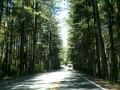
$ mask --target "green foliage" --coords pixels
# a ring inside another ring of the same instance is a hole
[[[69,26],[70,26],[68,44],[69,44],[68,53],[68,59],[71,60],[74,65],[74,68],[83,72],[101,77],[104,72],[108,72],[106,73],[108,74],[103,76],[104,79],[104,76],[108,78],[109,80],[118,82],[120,80],[116,78],[118,77],[117,69],[118,70],[120,71],[119,65],[120,57],[119,59],[120,55],[119,49],[120,50],[118,43],[120,42],[120,38],[118,34],[120,34],[119,30],[120,28],[118,24],[118,21],[120,21],[120,12],[116,11],[120,6],[118,1],[114,1],[106,0],[107,1],[99,0],[92,0],[94,1],[88,0],[69,0],[70,8],[70,12],[69,10],[70,17],[67,21]],[[99,29],[102,29],[102,33],[101,38],[103,35],[104,42],[103,42],[105,46],[105,48],[103,51],[107,57],[107,62],[101,58],[103,54],[104,53],[101,54],[102,47],[101,49],[100,44],[100,37],[99,39],[100,34],[97,29],[98,22],[95,21],[98,20],[99,20],[99,17],[96,18],[97,14],[100,16],[100,25]],[[108,71],[101,71],[104,70],[104,62],[106,62],[106,69],[108,66]],[[96,12],[96,9],[95,4],[99,5],[98,6],[98,12]],[[98,1],[98,3],[95,3],[95,1]],[[113,60],[112,57],[115,57]],[[117,18],[117,20],[114,19]],[[117,41],[117,46],[116,44]],[[115,49],[116,51],[113,50]],[[111,13],[111,17],[110,15]],[[113,41],[112,39],[113,37]],[[114,67],[113,65],[114,63]]]
[[[62,46],[61,41],[61,37],[60,39],[59,32],[58,23],[54,16],[54,10],[59,8],[56,8],[55,3],[59,2],[61,0],[52,0],[48,1],[40,0],[14,0],[8,2],[4,1],[3,3],[4,3],[3,7],[1,7],[3,11],[4,12],[0,18],[1,18],[0,29],[0,59],[1,57],[0,64],[0,75],[4,76],[6,75],[10,76],[17,75],[29,74],[47,71],[60,68],[60,63],[61,59],[60,55]]]

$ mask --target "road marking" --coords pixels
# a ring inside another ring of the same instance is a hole
[[[101,89],[104,90],[108,90],[95,83],[86,78],[78,73],[79,75],[91,83],[95,85]]]
[[[53,87],[49,89],[51,90],[56,90],[56,89],[58,86],[60,82],[61,81],[56,81],[58,82],[55,82],[53,86],[51,86]]]

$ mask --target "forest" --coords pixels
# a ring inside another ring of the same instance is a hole
[[[120,83],[120,0],[68,0],[69,13],[69,17],[66,21],[69,27],[68,49],[63,50],[61,37],[59,33],[60,33],[59,22],[55,17],[56,12],[59,12],[59,7],[55,4],[61,0],[0,0],[0,78],[7,76],[18,76],[46,72],[53,70],[56,70],[60,68],[61,60],[62,62],[64,58],[67,62],[69,61],[73,63],[74,69],[93,76],[114,82]],[[61,52],[67,53],[67,57]]]
[[[0,78],[7,76],[19,76],[28,74],[32,74],[45,72],[53,70],[56,70],[60,68],[60,62],[62,58],[61,57],[60,53],[62,49],[62,45],[61,40],[59,33],[58,21],[56,20],[55,15],[57,8],[57,6],[55,5],[58,0],[0,0]]]
[[[68,45],[69,43],[68,56],[69,60],[70,60],[73,62],[74,66],[74,68],[82,72],[86,73],[90,75],[96,76],[100,78],[114,82],[116,82],[120,83],[120,0],[69,0],[70,6],[69,4],[70,9],[69,12],[70,16],[68,20],[67,21],[70,27],[69,34]]]

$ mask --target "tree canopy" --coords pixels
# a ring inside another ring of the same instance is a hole
[[[62,47],[61,39],[59,33],[58,21],[56,20],[55,15],[56,11],[58,7],[56,4],[59,0],[10,0],[0,0],[0,76],[3,77],[7,75],[10,76],[29,74],[48,71],[55,69],[59,69],[60,67],[60,62],[62,58],[60,56],[61,51]]]
[[[117,82],[120,80],[119,75],[120,77],[120,67],[119,69],[120,63],[120,29],[119,31],[120,24],[119,26],[120,18],[120,1],[118,0],[72,0],[68,0],[70,5],[70,10],[69,12],[70,16],[68,20],[67,21],[69,25],[71,28],[69,31],[69,42],[68,40],[69,45],[68,56],[69,54],[68,59],[73,62],[75,69],[76,69],[89,74],[100,77],[101,78]]]

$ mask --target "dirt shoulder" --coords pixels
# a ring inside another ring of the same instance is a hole
[[[97,84],[103,87],[103,88],[107,88],[111,90],[120,90],[120,85],[107,81],[103,80],[104,79],[99,79],[99,78],[88,75],[83,74],[81,75],[87,78]]]

